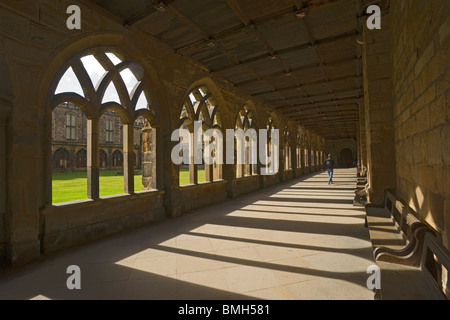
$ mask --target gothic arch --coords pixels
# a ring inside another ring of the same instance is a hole
[[[213,97],[215,105],[219,108],[220,112],[220,120],[222,128],[232,128],[234,125],[229,117],[225,116],[231,112],[232,113],[220,89],[214,80],[209,77],[201,77],[200,79],[193,81],[187,90],[184,96],[180,105],[184,105],[185,101],[188,99],[192,91],[198,88],[205,87],[211,95]],[[178,117],[180,113],[183,107],[182,106],[177,114]],[[174,127],[178,127],[176,124]]]
[[[127,40],[116,34],[112,36],[102,35],[92,36],[75,41],[60,51],[48,65],[42,80],[40,101],[46,106],[45,110],[46,119],[50,119],[53,108],[63,102],[72,102],[83,111],[89,120],[94,120],[93,125],[97,122],[104,113],[109,110],[117,113],[121,119],[124,125],[132,126],[136,118],[143,116],[154,126],[158,125],[158,116],[152,94],[152,86],[156,84],[153,70],[146,72],[149,67],[142,53],[131,45],[125,45]],[[51,168],[49,159],[46,159],[46,175],[45,196],[47,203],[51,203]],[[98,175],[91,170],[91,175],[88,175],[88,185],[98,185]],[[99,166],[99,150],[95,150],[89,157],[94,166]],[[133,179],[125,178],[125,193],[133,193]],[[45,131],[49,142],[51,135],[51,121],[45,121]],[[98,198],[98,187],[91,187],[88,196],[94,199]],[[73,80],[75,84],[72,90],[65,90],[64,80],[70,85]],[[132,170],[125,170],[127,175],[132,174]],[[138,61],[144,61],[146,65],[142,66]],[[46,153],[50,155],[50,144]],[[130,153],[125,153],[128,157]],[[89,63],[85,60],[90,59]],[[132,139],[131,135],[128,139]]]

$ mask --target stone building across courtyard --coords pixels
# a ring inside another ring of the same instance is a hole
[[[53,168],[54,172],[64,172],[85,171],[87,166],[87,120],[85,115],[82,110],[77,107],[72,103],[63,103],[54,109],[52,115],[52,142]],[[123,124],[119,116],[114,111],[107,111],[102,117],[100,122],[99,137],[100,142],[99,157],[99,168],[102,170],[123,170]],[[134,125],[134,165],[135,169],[141,169],[142,159],[142,138],[145,122],[145,118],[139,118]]]

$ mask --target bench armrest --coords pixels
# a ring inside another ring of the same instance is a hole
[[[415,266],[419,266],[421,262],[421,249],[423,245],[425,235],[428,233],[435,234],[434,231],[422,223],[416,221],[411,227],[411,231],[413,232],[413,236],[406,247],[397,250],[385,247],[378,247],[374,249],[374,256],[376,261],[387,261],[410,265]]]

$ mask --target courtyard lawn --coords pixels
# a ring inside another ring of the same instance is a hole
[[[179,174],[179,184],[180,186],[184,185],[188,185],[190,184],[189,171],[188,169],[180,169]],[[204,169],[202,170],[198,170],[198,183],[204,182],[206,181],[205,176],[205,171]]]
[[[52,195],[53,203],[58,203],[77,200],[87,199],[87,172],[75,172],[73,173],[56,173],[52,175]],[[99,184],[100,182],[100,197],[111,195],[122,194],[124,193],[124,176],[117,176],[117,171],[100,171]],[[134,178],[135,191],[139,191],[143,189],[142,180],[142,175],[135,175]]]
[[[52,203],[58,203],[79,200],[87,199],[87,172],[75,172],[73,173],[54,173],[52,176]],[[103,197],[111,195],[124,194],[124,177],[116,175],[118,171],[100,171],[99,184],[100,197]],[[189,184],[189,170],[180,170],[180,185],[185,185]],[[140,191],[143,189],[142,180],[142,175],[134,175],[134,181],[135,191]],[[198,170],[198,182],[205,182],[205,170]]]

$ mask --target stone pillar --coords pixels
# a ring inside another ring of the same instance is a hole
[[[291,152],[290,156],[291,168],[293,171],[293,177],[296,177],[297,175],[297,156],[296,151],[297,153],[297,148],[295,144],[296,143],[292,143],[290,148]]]
[[[99,119],[88,119],[87,122],[87,181],[88,199],[99,199],[99,134]]]
[[[364,101],[360,101],[359,104],[359,126],[358,145],[359,149],[358,158],[358,164],[359,172],[360,176],[365,176],[367,171],[367,156],[366,135],[365,116],[365,112]]]
[[[39,154],[39,136],[37,127],[33,124],[19,120],[21,115],[37,107],[30,102],[29,96],[24,96],[22,101],[15,103],[10,117],[6,122],[6,201],[5,220],[6,230],[6,262],[11,265],[22,265],[39,258],[40,254],[40,242],[39,238],[40,218],[39,213],[41,189],[37,188],[40,177],[38,168],[40,159],[35,155]],[[25,67],[21,71],[25,72]]]
[[[142,167],[142,177],[143,189],[146,190],[157,189],[156,180],[156,137],[157,139],[156,129],[151,128],[150,124],[146,121],[143,129],[142,130],[143,134]]]
[[[209,164],[204,163],[205,173],[205,180],[206,182],[210,182],[214,181],[214,166]]]
[[[313,172],[312,167],[311,150],[310,145],[308,145],[306,146],[307,154],[306,152],[307,160],[307,165],[308,167],[307,172],[309,173]]]
[[[190,142],[191,140],[190,146],[190,150],[189,157],[190,155],[189,170],[189,174],[190,184],[197,184],[198,182],[198,170],[197,172],[198,167],[195,163],[195,154],[194,149],[196,145],[195,142],[195,135],[194,133],[190,133]]]
[[[390,51],[390,42],[389,27],[386,15],[383,15],[382,26],[382,30],[371,30],[364,28],[363,60],[364,82],[365,106],[366,142],[368,175],[368,183],[366,187],[369,203],[378,203],[382,198],[384,189],[395,189],[396,185],[396,168],[394,123],[393,119],[394,115],[394,111],[392,91],[392,77],[393,67]]]
[[[134,167],[135,163],[134,154],[134,124],[123,124],[123,161],[124,183],[124,192],[130,194],[134,193]]]
[[[171,134],[170,130],[164,131],[159,127],[155,139],[157,144],[155,148],[159,151],[156,156],[158,160],[157,163],[156,168],[159,177],[162,177],[161,181],[157,181],[157,189],[165,189],[165,196],[164,198],[166,211],[166,215],[171,218],[182,216],[182,208],[179,181],[179,166],[174,164],[171,159],[172,148],[178,143],[171,141]],[[170,126],[166,127],[170,129]]]
[[[250,176],[252,173],[251,174],[250,156],[250,141],[245,140],[245,148],[244,159],[245,163],[244,170],[244,176]]]
[[[300,155],[301,174],[302,176],[306,174],[305,162],[305,158],[303,145],[302,143],[299,149]]]

